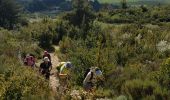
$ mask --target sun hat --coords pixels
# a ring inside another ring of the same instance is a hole
[[[68,61],[67,63],[66,61],[66,66],[67,68],[71,68],[72,67],[72,63]]]
[[[44,57],[45,58],[42,60],[47,61],[49,62],[50,61],[48,57]]]

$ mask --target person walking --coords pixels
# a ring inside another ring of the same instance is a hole
[[[52,65],[48,57],[44,57],[44,59],[42,63],[41,62],[39,71],[43,76],[44,74],[45,78],[49,80],[50,76],[50,72],[52,69]]]
[[[102,80],[103,78],[103,76],[101,70],[97,67],[94,68],[94,67],[91,68],[86,71],[90,71],[89,72],[85,72],[86,75],[84,75],[85,77],[83,81],[83,87],[85,90],[85,91],[89,92],[93,92],[94,88],[97,83],[98,80]]]

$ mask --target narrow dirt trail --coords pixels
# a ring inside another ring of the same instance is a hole
[[[52,69],[50,79],[50,85],[54,93],[58,92],[57,91],[57,87],[59,86],[59,81],[57,77],[57,72],[56,68],[59,62],[59,60],[57,56],[58,55],[53,54],[55,53],[50,53],[52,61],[53,68]]]
[[[52,61],[52,66],[53,64],[52,68],[53,67],[51,72],[50,81],[50,86],[52,90],[54,95],[58,94],[56,93],[59,92],[58,90],[57,92],[57,88],[58,88],[60,84],[59,85],[59,80],[57,76],[57,72],[56,68],[59,63],[59,60],[57,54],[53,53],[50,53]],[[80,91],[78,90],[72,90],[70,94],[71,97],[75,100],[82,100],[82,97],[80,95]],[[54,49],[58,50],[60,48],[57,47]],[[57,100],[55,97],[54,100]],[[58,100],[60,98],[61,99],[59,96]],[[85,91],[84,93],[86,94]]]

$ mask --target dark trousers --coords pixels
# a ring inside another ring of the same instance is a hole
[[[47,69],[43,69],[42,71],[42,75],[44,75],[46,79],[49,79],[50,77],[50,71]]]

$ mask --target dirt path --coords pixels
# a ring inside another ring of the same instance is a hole
[[[59,87],[59,79],[57,77],[57,72],[56,68],[59,62],[58,56],[54,53],[50,53],[52,61],[53,68],[51,72],[50,81],[50,87],[51,87],[54,94],[54,95],[58,94],[56,93],[60,91],[57,91],[57,87]],[[81,95],[79,90],[72,90],[70,94],[71,97],[75,100],[82,100],[82,97],[79,95]],[[56,47],[55,49],[57,50],[60,49]],[[84,92],[82,92],[85,94],[88,94]],[[56,99],[57,100],[55,97],[54,100]],[[61,99],[60,96],[59,98]]]
[[[57,79],[56,66],[58,65],[59,61],[58,57],[56,57],[58,56],[53,53],[50,53],[52,61],[53,68],[51,72],[50,81],[50,85],[54,93],[58,92],[56,91],[58,86],[59,86],[59,80]]]

